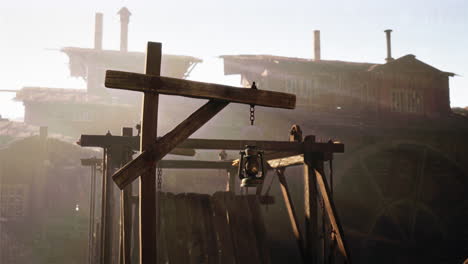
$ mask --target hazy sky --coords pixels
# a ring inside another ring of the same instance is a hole
[[[51,0],[31,1],[3,1],[0,11],[0,63],[1,89],[19,89],[24,86],[38,86],[72,88],[85,88],[83,80],[68,77],[68,58],[57,50],[65,46],[92,47],[94,35],[94,12],[104,12],[104,49],[119,49],[119,18],[116,13],[123,6],[127,6],[132,13],[129,28],[129,50],[144,51],[147,41],[163,42],[163,53],[197,56],[205,60],[193,73],[191,79],[239,85],[237,77],[223,77],[222,62],[215,57],[226,54],[270,54],[295,57],[313,58],[313,29],[321,29],[322,59],[383,63],[386,56],[385,35],[382,31],[388,28],[394,29],[392,36],[393,58],[413,53],[417,58],[442,70],[454,72],[459,75],[451,79],[451,106],[468,106],[468,1],[456,0],[412,0],[378,1],[374,0],[346,1],[302,1],[286,0],[186,1],[145,1],[139,0],[123,1],[119,0],[111,1],[82,0],[78,1]],[[13,104],[8,101],[14,94],[10,93],[0,93],[0,115],[11,117],[22,115],[20,104]]]

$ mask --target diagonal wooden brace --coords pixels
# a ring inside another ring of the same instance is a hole
[[[337,212],[332,199],[330,195],[330,190],[327,182],[323,175],[318,172],[318,171],[314,169],[316,179],[318,188],[320,190],[324,203],[325,208],[329,219],[336,236],[337,241],[338,249],[341,254],[345,259],[347,264],[351,264],[349,253],[344,236],[343,230],[338,217]]]
[[[171,131],[158,140],[148,149],[144,151],[136,158],[117,171],[112,177],[113,179],[120,189],[122,189],[152,167],[179,144],[185,140],[229,104],[228,102],[222,102],[211,100],[196,111]]]

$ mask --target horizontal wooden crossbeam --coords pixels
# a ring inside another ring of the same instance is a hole
[[[232,161],[211,161],[189,160],[161,160],[158,164],[157,166],[161,168],[174,169],[228,169],[232,167]]]
[[[82,147],[99,147],[104,148],[117,145],[130,147],[133,150],[140,150],[140,137],[138,136],[131,137],[125,136],[118,136],[96,135],[81,135],[80,139],[76,143]],[[194,149],[190,148],[175,148],[168,154],[183,156],[195,156],[196,153]]]
[[[314,143],[305,145],[301,142],[279,141],[248,140],[236,140],[214,139],[201,139],[189,138],[178,145],[178,148],[208,149],[240,150],[244,149],[247,145],[257,146],[260,150],[266,151],[279,152],[277,153],[265,153],[272,156],[270,158],[285,157],[306,152],[340,153],[344,153],[344,144],[340,143]]]
[[[106,70],[105,86],[111,88],[137,91],[144,92],[150,92],[169,95],[174,95],[195,98],[216,100],[230,102],[279,108],[294,109],[296,102],[296,96],[292,94],[262,90],[242,88],[224,85],[191,81],[173,78],[148,75],[129,72]]]

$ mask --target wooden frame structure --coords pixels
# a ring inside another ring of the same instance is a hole
[[[155,175],[157,163],[167,154],[176,148],[211,149],[239,150],[248,144],[257,146],[267,152],[266,159],[282,159],[287,163],[273,161],[268,162],[272,168],[282,168],[293,165],[304,164],[305,196],[305,214],[306,218],[305,233],[304,259],[309,263],[317,263],[317,187],[317,183],[327,207],[327,212],[337,235],[338,244],[345,261],[349,263],[349,257],[336,214],[326,181],[321,173],[325,153],[343,152],[345,147],[341,144],[329,143],[319,143],[309,137],[303,142],[254,141],[242,140],[222,140],[188,139],[189,137],[231,102],[277,108],[294,109],[296,100],[295,95],[284,93],[253,89],[249,89],[175,79],[159,76],[161,60],[161,44],[149,42],[147,47],[146,74],[142,74],[113,71],[107,71],[105,83],[106,87],[144,92],[142,115],[142,128],[140,140],[140,154],[117,171],[112,177],[117,186],[122,189],[140,176],[140,191],[139,195],[140,217],[140,263],[147,264],[157,263],[157,225],[159,208],[157,202]],[[168,133],[159,139],[156,134],[158,110],[158,97],[159,93],[164,94],[206,99],[210,100]],[[291,208],[290,212],[294,212],[291,200],[287,199],[286,204]],[[288,192],[283,174],[283,189]],[[303,241],[297,228],[296,236]],[[303,155],[302,161],[297,155]]]
[[[88,263],[91,264],[95,262],[99,255],[97,251],[96,242],[100,240],[97,237],[95,232],[99,231],[99,228],[95,229],[95,222],[96,216],[95,218],[96,206],[96,196],[97,174],[97,170],[102,171],[102,160],[95,157],[90,158],[81,159],[81,166],[87,166],[91,168],[90,191],[90,198],[89,221],[88,244]]]

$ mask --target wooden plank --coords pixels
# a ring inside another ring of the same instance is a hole
[[[192,228],[191,236],[190,253],[190,263],[195,264],[202,263],[206,263],[205,252],[204,253],[203,228],[200,223],[200,219],[202,215],[200,211],[201,210],[199,202],[199,195],[192,193],[187,193],[187,202],[190,212],[191,217],[190,220],[190,224]]]
[[[270,151],[283,152],[281,153],[265,153],[265,159],[271,159],[291,156],[292,155],[296,155],[303,154],[306,150],[310,152],[340,153],[344,153],[344,144],[340,143],[327,143],[315,142],[306,146],[304,146],[302,142],[276,141],[248,140],[236,140],[214,139],[203,139],[189,138],[178,145],[179,148],[200,149],[213,149],[236,150],[244,149],[246,145],[253,145],[264,151]]]
[[[228,192],[224,193],[224,202],[226,207],[228,223],[229,233],[231,234],[234,252],[233,251],[237,263],[250,263],[248,256],[246,258],[245,252],[242,252],[244,247],[243,241],[239,234],[239,230],[242,232],[243,228],[240,224],[238,219],[239,217],[237,213],[238,210],[236,204],[235,194]]]
[[[257,244],[257,248],[261,259],[261,263],[266,264],[271,263],[267,236],[260,205],[259,207],[260,202],[258,198],[260,196],[252,195],[247,196],[250,212],[252,219],[252,225],[254,233],[256,238]]]
[[[249,216],[250,212],[245,197],[241,196],[229,195],[230,193],[225,196],[225,201],[227,206],[228,212],[229,225],[235,246],[235,252],[238,263],[259,263],[258,251],[256,245],[256,241],[251,229],[251,220]]]
[[[338,249],[343,257],[346,259],[346,263],[350,263],[349,251],[345,240],[343,230],[338,217],[336,209],[334,205],[332,196],[330,194],[330,190],[328,184],[323,175],[316,170],[314,170],[315,177],[324,202],[325,208],[329,219],[335,233],[335,237],[337,242]]]
[[[226,264],[236,264],[236,258],[234,254],[235,251],[229,226],[226,205],[224,200],[225,192],[217,192],[211,197],[211,201],[213,212],[213,225],[218,238],[219,263]]]
[[[235,196],[240,210],[236,212],[240,218],[239,218],[241,226],[244,228],[245,233],[244,238],[249,242],[245,244],[252,252],[249,254],[251,259],[251,263],[261,263],[260,253],[257,242],[257,238],[254,231],[254,227],[251,210],[250,211],[249,203],[248,198],[247,200],[248,195],[243,195],[239,196]]]
[[[140,219],[140,263],[145,264],[154,264],[157,260],[157,242],[156,238],[157,234],[158,207],[156,201],[156,161],[149,160],[147,164],[148,169],[134,176],[140,176]],[[157,137],[157,129],[158,111],[159,95],[155,93],[145,93],[143,99],[140,149],[142,152],[150,148],[152,144]],[[161,43],[148,42],[146,60],[146,66],[145,73],[151,75],[160,76],[162,50]],[[123,189],[123,185],[120,189]]]
[[[278,141],[246,140],[207,139],[189,138],[179,144],[172,154],[183,154],[190,155],[195,154],[195,149],[214,149],[237,150],[244,149],[246,145],[254,145],[265,151],[265,159],[271,159],[287,157],[294,155],[302,154],[304,150],[303,144],[300,142]],[[130,138],[119,136],[91,135],[81,135],[80,140],[76,143],[83,147],[104,147],[112,145],[128,145],[137,150],[139,149],[139,137],[134,137]],[[344,144],[338,143],[325,143],[315,142],[307,147],[308,151],[315,152],[344,153]],[[279,153],[268,153],[268,151],[275,151]]]
[[[178,246],[177,237],[175,236],[176,232],[176,219],[177,215],[176,214],[175,195],[171,193],[166,193],[165,210],[160,216],[164,218],[165,224],[164,230],[168,259],[169,263],[184,263],[180,257],[180,249]]]
[[[149,148],[144,151],[136,158],[132,161],[128,163],[113,175],[113,178],[115,182],[121,189],[136,179],[136,178],[154,167],[154,162],[159,161],[167,154],[179,144],[200,128],[219,112],[226,107],[228,103],[224,102],[209,101],[171,131],[164,136]],[[152,173],[152,177],[154,181],[154,173]]]
[[[166,193],[162,192],[158,192],[158,204],[160,209],[161,215],[161,217],[159,223],[159,227],[158,236],[156,237],[157,241],[158,249],[157,257],[158,261],[157,263],[166,263],[169,261],[166,240],[167,236],[168,237],[166,225],[167,225],[166,211],[166,206],[167,202]]]
[[[232,167],[232,161],[211,161],[189,160],[161,160],[158,164],[158,166],[162,168],[181,169],[227,169]]]
[[[278,177],[286,208],[289,216],[292,229],[302,259],[305,264],[306,262],[304,251],[303,238],[301,233],[299,224],[295,209],[284,174],[282,170],[275,170]]]
[[[119,136],[97,135],[84,135],[86,134],[80,136],[80,139],[76,143],[82,147],[108,147],[118,145],[127,146],[135,150],[140,150],[140,137],[136,136],[132,137],[124,136]],[[196,153],[194,149],[180,148],[174,148],[169,154],[175,155],[186,156],[194,156]],[[90,163],[84,160],[81,164],[85,166]]]
[[[176,228],[175,233],[173,239],[177,240],[177,248],[179,256],[181,263],[189,263],[190,260],[188,244],[191,230],[190,223],[189,218],[190,220],[190,215],[188,211],[186,197],[184,193],[178,194],[175,197],[176,217],[175,222]]]
[[[305,233],[304,237],[305,241],[305,249],[306,263],[316,264],[318,260],[317,258],[318,250],[318,214],[317,191],[317,187],[315,173],[314,169],[318,167],[317,162],[312,155],[312,153],[305,153],[304,178],[304,199]],[[316,138],[312,136],[307,136],[304,141],[305,144],[312,144]]]
[[[213,149],[236,150],[244,150],[246,145],[252,145],[256,146],[260,149],[265,151],[272,150],[289,152],[285,155],[301,154],[303,149],[302,143],[297,142],[279,141],[271,141],[249,140],[236,140],[214,139],[201,139],[191,138],[182,142],[177,146],[180,148],[207,149]]]
[[[210,195],[204,194],[200,194],[200,200],[201,212],[203,216],[201,220],[204,222],[204,235],[206,255],[207,261],[206,263],[211,264],[215,264],[219,263],[218,256],[217,240],[214,227],[213,226],[213,212],[210,197]]]
[[[296,156],[291,156],[289,157],[276,159],[268,160],[267,162],[271,168],[283,168],[292,166],[301,165],[304,163],[304,159],[303,155],[294,155]]]
[[[161,94],[182,96],[194,98],[206,99],[239,103],[279,108],[294,109],[296,102],[296,96],[293,94],[263,90],[241,88],[224,85],[191,81],[167,77],[145,75],[145,74],[108,70],[106,73],[105,86],[111,88],[138,91],[149,93],[149,92]]]

